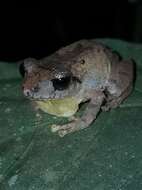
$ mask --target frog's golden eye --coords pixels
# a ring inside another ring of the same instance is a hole
[[[25,72],[26,72],[25,68],[24,63],[21,63],[19,67],[19,71],[23,78],[25,76]]]
[[[52,79],[52,82],[55,90],[64,90],[69,86],[71,79],[71,77],[69,76],[65,77]]]

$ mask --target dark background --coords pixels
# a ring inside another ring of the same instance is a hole
[[[24,58],[28,57],[32,57],[39,58],[46,56],[53,52],[62,46],[64,46],[74,41],[84,38],[117,38],[128,41],[133,42],[142,42],[142,2],[137,0],[109,1],[93,1],[92,3],[89,1],[74,3],[71,1],[62,2],[58,1],[58,3],[52,1],[52,4],[47,1],[46,3],[39,1],[32,3],[22,3],[21,1],[17,1],[14,5],[13,1],[7,2],[3,5],[0,6],[0,60],[9,61],[17,61]]]

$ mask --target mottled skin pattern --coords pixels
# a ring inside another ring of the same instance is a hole
[[[24,74],[23,89],[24,95],[33,100],[60,99],[66,97],[74,97],[78,100],[78,104],[82,102],[88,101],[88,104],[81,118],[75,118],[71,122],[61,126],[57,125],[52,126],[52,132],[58,132],[61,137],[69,133],[83,129],[87,127],[95,120],[98,113],[101,110],[107,111],[108,110],[116,107],[128,96],[132,89],[133,83],[133,64],[131,60],[122,60],[118,55],[108,48],[94,40],[81,40],[66,47],[62,48],[53,54],[41,60],[37,60],[30,58],[26,59],[20,68],[24,69]],[[65,85],[61,83],[61,89],[60,86],[60,81],[65,78]],[[53,83],[54,81],[57,82],[57,89]]]

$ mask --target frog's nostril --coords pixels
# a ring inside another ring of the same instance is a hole
[[[24,95],[27,96],[31,96],[32,93],[31,92],[29,89],[25,89],[24,91]]]

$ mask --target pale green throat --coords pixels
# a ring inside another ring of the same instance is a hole
[[[70,97],[65,97],[67,98],[56,100],[54,99],[52,100],[36,101],[37,104],[40,109],[45,112],[50,114],[55,115],[59,117],[69,117],[75,114],[78,109],[79,102],[76,98]]]

